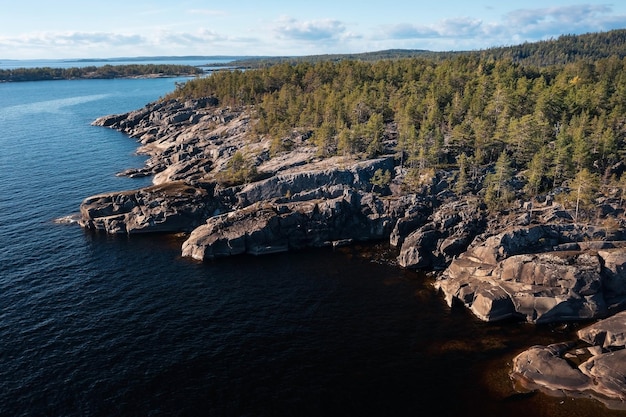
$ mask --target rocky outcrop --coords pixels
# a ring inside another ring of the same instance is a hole
[[[250,128],[250,117],[245,111],[214,107],[217,102],[213,97],[182,102],[175,100],[152,103],[142,109],[121,115],[106,116],[96,120],[92,124],[119,130],[136,139],[141,144],[136,152],[149,156],[144,167],[126,170],[118,175],[131,176],[141,176],[154,175],[153,184],[159,184],[171,181],[184,181],[189,183],[203,181],[213,181],[215,172],[221,170],[235,151],[246,146],[246,136]],[[265,144],[249,144],[250,152],[259,153],[268,148]]]
[[[217,216],[209,218],[206,224],[196,228],[182,245],[182,254],[198,260],[202,260],[245,253],[256,255],[290,250],[343,244],[347,241],[358,241],[379,240],[387,237],[398,213],[403,212],[410,203],[410,199],[391,199],[353,190],[346,190],[336,198],[314,199],[294,202],[264,201]]]
[[[346,168],[334,167],[320,170],[312,169],[291,173],[279,174],[267,179],[246,184],[237,194],[238,206],[245,206],[256,202],[269,200],[289,195],[293,199],[307,199],[316,198],[310,194],[315,192],[323,194],[328,190],[350,189],[367,192],[371,191],[373,187],[371,180],[377,170],[394,171],[394,158],[388,157],[356,162]]]
[[[79,224],[87,229],[103,231],[112,234],[158,232],[172,232],[189,231],[203,223],[205,219],[219,207],[219,203],[211,197],[211,190],[189,186],[181,182],[176,182],[144,188],[139,190],[102,194],[90,197],[84,200],[80,207],[81,217]]]
[[[150,156],[144,167],[125,171],[118,175],[137,176],[153,175],[154,186],[139,190],[118,192],[90,197],[81,204],[81,226],[110,233],[131,233],[193,231],[184,246],[183,255],[200,259],[243,253],[265,253],[280,250],[324,245],[339,241],[387,239],[392,232],[397,239],[401,239],[421,222],[420,209],[429,207],[418,194],[387,195],[391,192],[384,184],[373,184],[372,179],[377,172],[394,173],[396,169],[393,155],[363,161],[338,157],[327,159],[318,158],[314,148],[307,143],[309,134],[296,135],[288,139],[296,144],[293,150],[270,156],[268,139],[250,139],[251,125],[249,113],[244,109],[231,110],[215,107],[214,98],[184,101],[174,101],[153,103],[137,111],[100,118],[93,124],[121,130],[140,141],[139,152]],[[230,160],[237,153],[244,157],[246,165],[254,167],[257,179],[238,186],[219,186],[221,179],[236,176]],[[409,218],[404,227],[394,227],[403,216]]]
[[[385,226],[382,213],[375,214],[379,221],[364,215],[365,208],[377,210],[377,205],[362,201],[364,196],[347,190],[343,195],[337,198],[290,203],[262,202],[219,216],[211,217],[206,224],[195,229],[183,244],[182,254],[200,260],[244,253],[257,255],[311,247],[330,245],[335,241],[349,239],[364,240],[383,237]]]
[[[591,227],[581,227],[570,224],[554,224],[519,227],[487,238],[474,244],[465,252],[455,259],[437,280],[435,286],[442,291],[449,306],[458,301],[463,304],[482,320],[489,321],[518,318],[535,323],[540,323],[599,318],[607,316],[610,308],[622,306],[626,295],[621,277],[626,266],[626,250],[621,242],[593,241],[604,234],[601,230]]]
[[[419,227],[403,239],[398,258],[399,265],[406,268],[421,269],[429,268],[440,269],[448,265],[453,258],[464,252],[477,234],[484,232],[486,225],[486,213],[484,205],[476,199],[452,200],[442,205]],[[403,222],[398,222],[398,229],[402,226]]]
[[[626,410],[626,337],[626,312],[622,312],[577,331],[579,341],[560,343],[547,346],[534,346],[521,353],[514,358],[510,375],[516,389],[523,392],[539,390],[550,395],[564,395],[594,398],[604,403],[608,408]]]

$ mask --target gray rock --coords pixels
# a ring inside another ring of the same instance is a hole
[[[213,212],[219,204],[211,198],[207,190],[203,188],[192,187],[181,182],[175,182],[145,188],[137,190],[103,194],[90,197],[84,200],[80,206],[81,218],[79,224],[85,228],[93,230],[99,230],[112,234],[128,233],[171,232],[189,231],[203,223],[209,212]]]
[[[575,236],[583,239],[584,233],[594,233],[593,230],[574,230],[571,226],[543,225],[542,226],[522,227],[489,237],[473,246],[451,262],[447,269],[436,280],[435,287],[443,292],[449,306],[457,299],[482,320],[491,321],[509,318],[519,318],[534,323],[542,323],[601,318],[610,313],[607,298],[614,296],[615,288],[605,286],[612,263],[602,259],[599,253],[621,265],[622,258],[614,252],[598,252],[594,249],[571,252],[534,252],[551,246],[552,241],[568,240]],[[591,249],[595,245],[584,243]],[[623,249],[613,249],[622,253]]]
[[[532,390],[540,388],[546,390],[559,391],[583,392],[591,388],[591,383],[590,378],[585,375],[578,369],[574,368],[562,357],[565,351],[566,351],[575,345],[563,343],[546,346],[533,346],[515,357],[513,361],[513,370],[511,376],[527,390]]]
[[[578,335],[581,341],[589,344],[586,349],[581,349],[578,342],[561,343],[547,346],[534,346],[517,355],[513,360],[510,376],[517,391],[541,391],[549,395],[563,395],[593,398],[602,402],[610,409],[626,410],[626,351],[624,347],[626,340],[626,312],[621,312],[611,317],[597,322],[578,331]]]
[[[626,312],[621,312],[613,316],[586,327],[578,331],[577,334],[580,339],[592,345],[599,346],[605,349],[622,348],[626,347]]]
[[[486,224],[484,211],[479,200],[455,200],[443,205],[434,211],[426,223],[403,239],[396,237],[394,241],[402,241],[398,261],[400,266],[413,269],[435,268],[447,266],[453,258],[463,253],[476,235],[483,232]],[[406,222],[410,224],[415,224],[424,217],[420,215],[412,215],[400,220],[397,225],[397,233],[401,235],[400,227]]]
[[[346,169],[342,169],[337,167],[314,171],[309,170],[295,173],[277,175],[267,179],[249,184],[242,188],[238,195],[239,205],[241,207],[258,202],[282,197],[288,194],[295,195],[310,190],[333,187],[339,185],[356,190],[371,191],[372,187],[370,180],[377,169],[393,170],[393,158],[380,158],[362,162],[358,162]]]
[[[602,284],[606,291],[612,296],[621,296],[626,295],[626,251],[622,250],[606,249],[608,250],[599,250],[598,255],[603,261],[603,280]]]
[[[183,244],[181,255],[201,260],[244,253],[261,254],[304,248],[337,245],[355,241],[379,240],[389,235],[394,218],[387,199],[367,193],[349,190],[337,198],[305,201],[285,202],[272,200],[260,202],[208,219],[206,224],[195,229]]]

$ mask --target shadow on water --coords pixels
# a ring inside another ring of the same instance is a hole
[[[182,237],[162,236],[105,237],[93,234],[91,244],[118,253],[105,262],[127,255],[140,260],[143,291],[160,300],[155,308],[167,309],[152,325],[159,336],[143,341],[152,345],[143,347],[143,364],[131,366],[144,370],[107,386],[109,392],[102,401],[114,403],[114,409],[102,409],[99,401],[91,401],[93,415],[123,415],[138,414],[171,415],[268,416],[286,415],[317,416],[336,414],[353,415],[423,415],[427,409],[431,415],[468,416],[567,416],[618,415],[593,400],[550,397],[540,393],[515,393],[508,374],[513,356],[530,346],[573,339],[576,326],[537,326],[516,322],[490,324],[479,321],[462,307],[449,308],[433,288],[433,277],[393,266],[394,251],[383,244],[360,245],[334,250],[327,248],[257,257],[247,255],[198,263],[178,256]]]

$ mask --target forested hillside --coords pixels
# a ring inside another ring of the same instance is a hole
[[[594,60],[615,56],[621,58],[626,57],[626,30],[613,30],[613,31],[580,35],[564,35],[550,40],[507,47],[492,48],[478,52],[482,57],[497,59],[507,58],[517,62],[540,66],[571,63],[581,59]]]
[[[215,96],[223,106],[249,106],[257,117],[256,134],[271,136],[275,153],[289,148],[293,134],[311,134],[321,156],[356,155],[365,158],[395,151],[416,180],[440,167],[461,167],[457,189],[463,190],[473,174],[492,163],[495,170],[483,192],[487,200],[499,205],[511,198],[507,185],[514,174],[523,173],[528,196],[569,184],[575,180],[607,184],[614,180],[615,166],[624,157],[626,126],[626,59],[616,55],[593,61],[584,57],[570,64],[541,67],[470,54],[464,54],[440,61],[419,58],[384,60],[369,62],[349,61],[289,64],[284,63],[256,70],[218,72],[207,78],[194,80],[180,86],[169,98]]]
[[[440,61],[448,59],[461,55],[475,55],[485,59],[509,59],[515,62],[528,65],[543,66],[571,63],[581,59],[594,60],[605,58],[611,56],[626,57],[626,28],[607,32],[591,33],[580,35],[563,35],[556,38],[543,41],[510,46],[498,46],[482,50],[458,51],[439,51],[400,49],[395,49],[361,53],[345,54],[332,54],[290,57],[253,57],[241,59],[218,65],[246,68],[258,68],[280,63],[289,63],[294,64],[306,62],[313,63],[324,61],[358,60],[371,62],[386,59],[423,58]]]

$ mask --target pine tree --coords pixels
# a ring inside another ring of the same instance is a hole
[[[485,201],[489,207],[496,210],[505,207],[510,201],[512,197],[512,191],[509,184],[512,178],[512,172],[510,164],[510,158],[504,150],[500,155],[496,163],[494,172],[489,174],[485,180],[486,184],[485,195]]]
[[[374,157],[382,152],[382,143],[384,131],[384,123],[382,114],[378,113],[374,113],[370,118],[366,124],[366,130],[369,142],[367,146],[367,153],[369,157]]]
[[[463,194],[467,190],[468,186],[468,159],[465,153],[462,153],[457,159],[458,166],[459,168],[459,172],[454,186],[454,190],[458,195]]]
[[[383,170],[380,168],[374,172],[374,174],[370,180],[370,182],[372,185],[372,192],[375,187],[383,188],[389,185],[391,181],[391,172],[388,170]]]
[[[553,170],[552,174],[553,180],[553,187],[560,186],[566,180],[570,178],[570,173],[572,169],[572,140],[570,135],[566,131],[565,127],[559,124],[556,140],[554,144],[553,164]]]
[[[528,166],[527,175],[528,181],[525,187],[525,192],[531,196],[536,196],[539,192],[543,178],[544,178],[547,168],[547,152],[545,147],[534,155]]]
[[[325,157],[334,155],[336,150],[336,141],[334,127],[330,124],[325,122],[318,128],[317,128],[313,136],[313,141],[316,145],[318,149],[318,154]]]
[[[575,206],[575,212],[574,221],[578,222],[579,212],[590,207],[594,200],[599,188],[599,178],[597,174],[591,173],[588,169],[583,168],[570,183],[570,197],[576,201]]]

